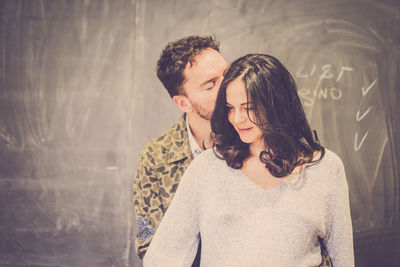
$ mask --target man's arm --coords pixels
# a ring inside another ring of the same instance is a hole
[[[139,157],[136,175],[133,188],[133,197],[137,227],[137,233],[135,243],[136,252],[141,259],[143,258],[158,226],[164,214],[163,205],[159,193],[159,182],[157,177],[157,173],[151,163],[151,154],[144,152]]]

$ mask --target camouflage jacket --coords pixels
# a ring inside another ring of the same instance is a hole
[[[181,178],[186,169],[194,158],[190,148],[186,123],[185,116],[182,116],[178,122],[174,125],[165,133],[159,137],[149,142],[142,150],[138,158],[136,177],[134,182],[133,197],[138,231],[135,243],[136,250],[140,258],[143,258],[146,251],[158,226],[173,198]]]

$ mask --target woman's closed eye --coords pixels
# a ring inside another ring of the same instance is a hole
[[[241,110],[248,111],[252,111],[256,109],[252,106],[248,106],[246,107],[241,107]],[[228,104],[227,103],[226,108],[228,111],[229,111],[233,109],[233,106],[232,106]]]

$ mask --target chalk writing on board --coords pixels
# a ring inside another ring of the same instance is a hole
[[[376,84],[377,80],[376,78],[367,88],[368,89],[364,89],[364,87],[362,87],[362,95],[365,96],[371,89],[375,84]]]
[[[313,65],[313,66],[309,72],[304,72],[305,67],[301,66],[296,72],[296,77],[301,78],[306,78],[313,77],[317,69],[317,65]],[[332,65],[330,64],[326,64],[320,67],[322,72],[319,76],[321,79],[330,79],[334,77],[334,74],[332,70]],[[343,66],[341,66],[340,70],[336,78],[336,81],[338,81],[342,78],[343,74],[347,71],[351,71],[355,70],[351,67]]]
[[[356,133],[355,131],[354,140],[354,151],[357,152],[360,150],[369,133],[369,129],[368,129],[363,136],[359,142],[359,135],[358,130]],[[367,110],[360,115],[360,110],[357,110],[356,115],[356,121],[359,122],[360,122],[366,117],[373,107],[374,106],[370,106]],[[362,97],[365,97],[368,93],[374,86],[377,82],[377,79],[375,79],[365,90],[363,86],[361,89],[362,93]]]
[[[364,118],[365,118],[372,108],[372,106],[370,106],[365,112],[360,115],[360,111],[358,110],[356,114],[356,121],[359,122]]]
[[[355,133],[354,146],[354,151],[359,151],[367,136],[369,132],[369,130],[367,130],[363,137],[362,137],[360,142],[358,144],[358,132]]]
[[[341,66],[338,72],[335,72],[331,64],[325,64],[318,68],[316,64],[312,66],[309,71],[306,71],[304,66],[302,66],[297,70],[295,75],[297,78],[301,78],[305,79],[314,77],[319,78],[314,89],[304,88],[300,88],[298,91],[299,95],[303,100],[303,105],[306,107],[312,107],[314,104],[316,99],[320,100],[325,99],[339,100],[343,97],[342,89],[336,86],[325,87],[321,87],[322,80],[334,79],[334,81],[339,82],[345,74],[346,72],[350,72],[354,70],[352,67],[346,66]]]

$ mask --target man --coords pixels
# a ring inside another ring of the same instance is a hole
[[[138,232],[135,244],[139,258],[143,257],[159,224],[172,200],[181,178],[186,169],[195,156],[207,147],[211,147],[212,143],[210,139],[211,128],[210,121],[213,111],[218,91],[227,63],[219,52],[219,44],[211,37],[190,36],[168,44],[163,51],[157,65],[157,75],[178,108],[182,110],[184,114],[175,125],[164,134],[148,143],[141,151],[138,162],[133,195],[138,228]],[[199,252],[194,262],[192,266],[199,266]]]
[[[211,130],[210,121],[214,108],[218,90],[220,86],[227,63],[219,52],[219,44],[211,37],[189,36],[168,44],[163,51],[157,64],[157,75],[176,105],[184,112],[183,117],[165,133],[149,142],[142,150],[139,156],[133,194],[138,233],[135,244],[138,255],[142,259],[160,222],[173,198],[181,178],[186,169],[195,156],[201,153],[204,149],[213,146],[210,137]],[[323,259],[321,267],[331,266],[327,251],[323,249]],[[200,258],[199,250],[192,266],[199,266]]]

